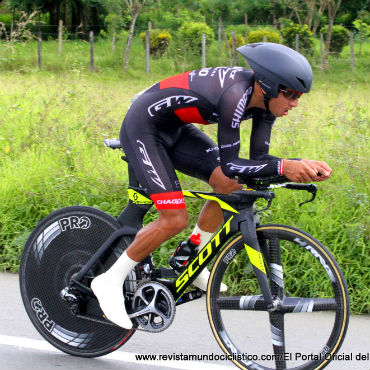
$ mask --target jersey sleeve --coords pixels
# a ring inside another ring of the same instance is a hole
[[[262,109],[261,112],[259,112],[253,116],[252,124],[252,128],[250,140],[250,159],[262,161],[267,160],[281,160],[281,158],[273,156],[269,154],[270,141],[272,128],[276,119],[273,115],[265,113]]]
[[[222,170],[227,177],[251,177],[276,175],[281,173],[282,159],[268,155],[268,149],[272,125],[271,121],[272,117],[263,116],[262,114],[253,121],[251,138],[251,154],[250,159],[239,158],[240,146],[240,124],[243,117],[247,102],[252,91],[252,86],[248,87],[246,82],[241,81],[232,85],[221,97],[218,106],[219,123],[218,124],[218,142],[220,154],[220,162]]]

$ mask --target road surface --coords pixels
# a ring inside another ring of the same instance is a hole
[[[228,361],[184,361],[178,360],[146,361],[139,361],[135,358],[135,354],[153,354],[170,355],[193,354],[222,355],[223,353],[214,338],[208,323],[205,300],[204,296],[200,299],[178,307],[174,323],[164,332],[156,334],[136,332],[130,340],[122,347],[108,356],[92,359],[78,358],[62,353],[50,345],[43,339],[32,325],[24,309],[20,295],[18,280],[18,274],[0,273],[0,297],[1,317],[0,338],[0,363],[2,369],[13,370],[75,369],[138,370],[153,369],[157,370],[184,369],[209,370],[228,370],[238,368]],[[331,370],[370,370],[369,354],[370,350],[370,316],[357,316],[351,318],[347,336],[339,352],[342,358],[331,362],[326,369]],[[325,324],[315,320],[311,326]],[[359,359],[358,354],[365,357]],[[352,356],[352,360],[347,359]]]

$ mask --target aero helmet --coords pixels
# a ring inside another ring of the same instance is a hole
[[[302,93],[306,93],[310,91],[313,79],[311,66],[305,57],[296,51],[284,45],[273,43],[255,43],[242,46],[237,49],[248,62],[255,74],[255,79],[266,92],[268,98],[274,98],[278,96],[279,90],[279,85]]]

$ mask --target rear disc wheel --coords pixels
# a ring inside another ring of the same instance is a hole
[[[22,256],[20,268],[20,289],[25,308],[34,326],[47,341],[60,350],[69,354],[84,357],[95,357],[104,355],[113,351],[125,343],[134,333],[135,329],[127,330],[114,325],[97,322],[76,316],[71,312],[69,304],[62,299],[61,291],[70,284],[71,279],[87,262],[95,252],[113,232],[121,227],[113,217],[95,208],[79,206],[62,208],[50,214],[40,222],[27,240]],[[113,247],[113,252],[100,261],[96,267],[87,273],[87,277],[82,283],[89,286],[91,279],[107,270],[123,252],[133,239],[129,236],[120,239]],[[95,317],[104,318],[97,300],[93,297],[87,297],[83,303],[83,313]],[[125,282],[125,289],[135,289],[138,270],[134,268]]]

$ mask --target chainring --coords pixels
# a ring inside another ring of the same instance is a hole
[[[128,315],[134,319],[140,327],[149,332],[160,332],[168,328],[172,323],[174,319],[176,310],[173,296],[169,289],[163,285],[157,282],[147,282],[138,286],[138,288],[133,297],[132,304],[133,312],[135,313]]]

